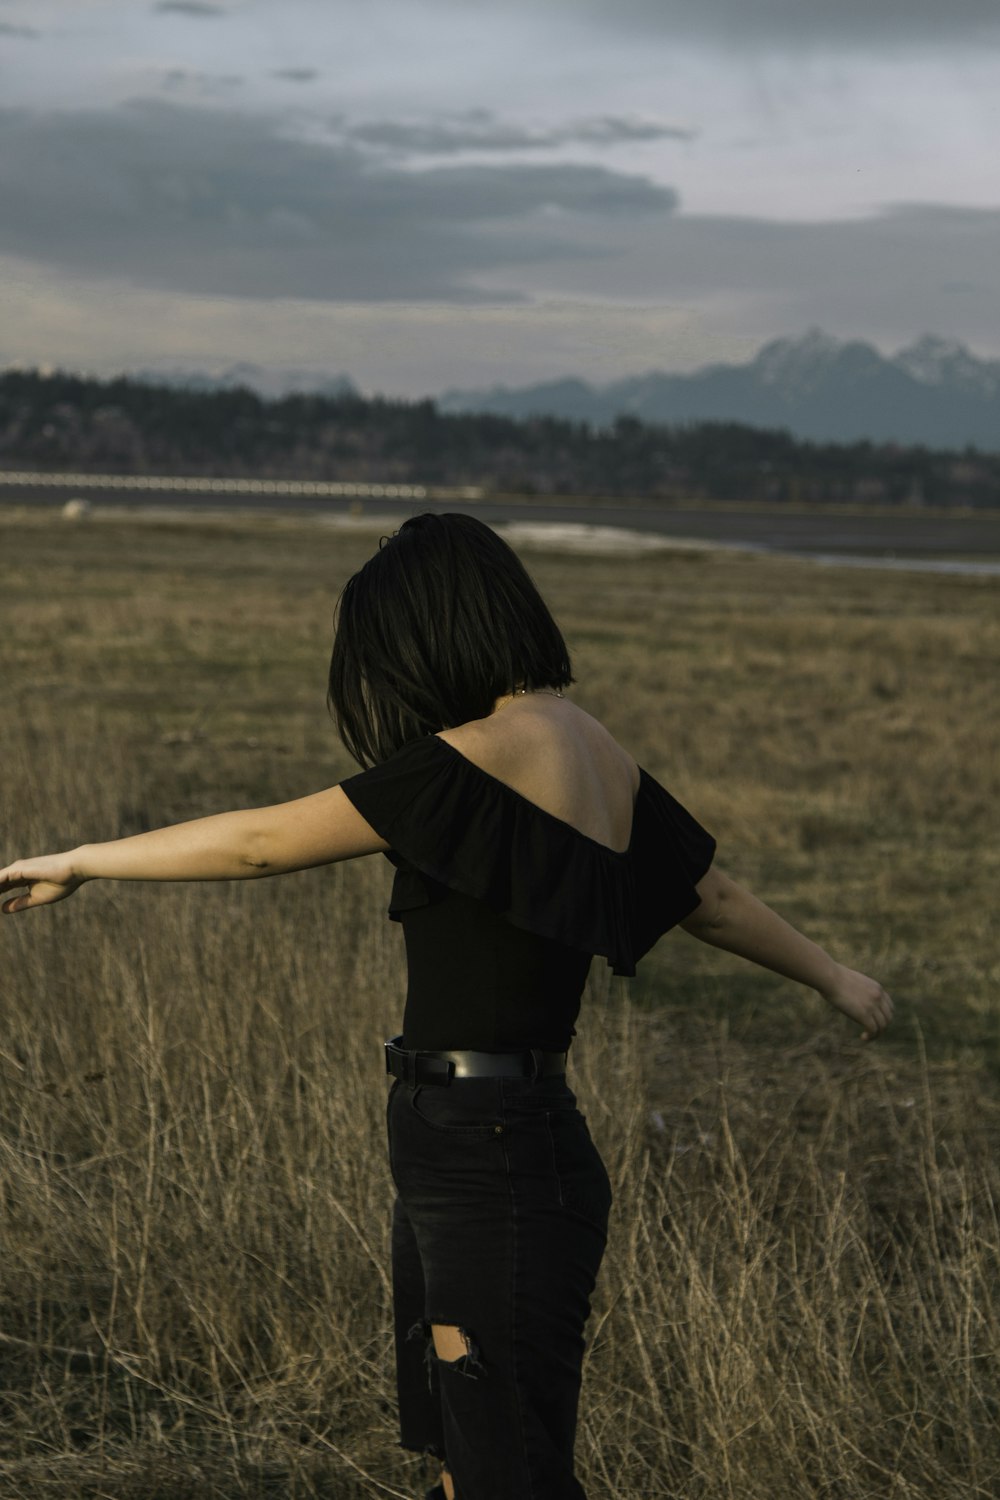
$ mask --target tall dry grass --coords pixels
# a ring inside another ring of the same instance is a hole
[[[708,556],[602,560],[524,554],[569,635],[580,681],[573,693],[720,835],[720,860],[844,959],[879,974],[898,1000],[895,1028],[868,1050],[815,996],[675,934],[659,945],[630,985],[595,963],[574,1048],[574,1082],[616,1188],[614,1227],[593,1313],[578,1449],[581,1474],[591,1496],[955,1500],[996,1494],[999,1474],[997,947],[992,918],[997,859],[983,832],[996,797],[995,591],[965,580],[846,574],[788,562]],[[397,1028],[404,978],[399,931],[383,918],[390,871],[383,860],[364,860],[276,880],[226,885],[92,885],[63,906],[2,922],[0,1020],[0,1497],[344,1497],[422,1493],[423,1466],[395,1446],[380,1041]],[[375,541],[290,522],[101,520],[78,528],[11,511],[1,519],[3,853],[34,852],[327,785],[352,769],[326,722],[321,699],[332,598]]]

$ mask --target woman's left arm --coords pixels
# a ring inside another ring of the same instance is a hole
[[[822,947],[810,940],[751,893],[713,866],[695,887],[701,899],[699,906],[679,924],[688,932],[706,943],[732,952],[774,972],[810,986],[863,1028],[862,1041],[869,1041],[887,1027],[893,1015],[892,1000],[878,981],[834,961]]]
[[[0,892],[27,888],[25,892],[5,901],[0,909],[8,914],[52,903],[71,894],[88,880],[198,881],[261,878],[388,850],[390,846],[370,827],[338,785],[303,798],[263,808],[227,812],[169,826],[106,843],[84,845],[65,853],[16,861],[0,872]]]

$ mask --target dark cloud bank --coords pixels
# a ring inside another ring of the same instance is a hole
[[[928,327],[996,345],[1000,285],[1000,210],[898,204],[864,219],[813,224],[679,213],[676,193],[643,177],[580,163],[449,164],[405,171],[393,155],[404,128],[390,121],[341,128],[331,145],[292,138],[276,117],[136,99],[117,109],[52,113],[0,109],[0,252],[126,285],[200,295],[344,302],[502,303],[545,297],[724,307],[729,327],[766,333],[819,323],[876,338],[908,337]],[[428,127],[425,152],[450,151],[467,126],[500,142],[507,129],[485,113]]]
[[[459,301],[482,300],[471,281],[476,272],[589,253],[577,225],[559,218],[606,220],[668,214],[677,206],[675,193],[646,179],[584,164],[440,167],[416,173],[378,164],[351,141],[328,146],[291,139],[270,117],[139,100],[114,110],[49,113],[0,110],[0,191],[6,209],[0,221],[0,249],[78,271],[123,277],[137,284],[197,293],[346,300],[432,298]]]

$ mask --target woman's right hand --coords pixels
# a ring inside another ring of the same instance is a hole
[[[75,872],[70,853],[18,860],[0,871],[0,893],[25,888],[24,893],[7,899],[0,907],[3,913],[10,914],[54,903],[69,896],[84,883],[85,878]]]
[[[864,1028],[861,1040],[867,1042],[882,1032],[892,1019],[893,1005],[890,996],[877,981],[857,971],[838,965],[834,980],[819,991],[827,1001]]]

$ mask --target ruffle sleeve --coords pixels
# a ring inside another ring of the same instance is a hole
[[[636,900],[631,915],[631,953],[633,965],[649,950],[657,939],[693,912],[701,902],[695,886],[710,869],[716,850],[716,839],[654,778],[640,767],[641,781],[630,850]],[[635,973],[634,968],[615,972]]]
[[[624,853],[614,852],[535,804],[464,757],[447,742],[431,734],[406,746],[387,760],[340,782],[342,789],[372,828],[391,846],[387,856],[396,868],[388,915],[398,921],[406,910],[438,900],[448,888],[482,901],[515,926],[588,953],[604,956],[616,974],[634,976],[636,961],[668,930],[700,904],[694,886],[711,864],[716,841],[657,781],[641,769],[630,846]]]

